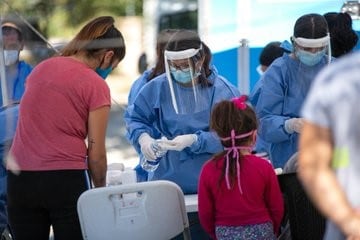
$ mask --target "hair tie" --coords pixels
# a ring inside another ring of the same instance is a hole
[[[231,100],[238,109],[242,110],[246,109],[247,105],[246,103],[247,97],[246,95],[243,95],[237,98],[234,98]]]

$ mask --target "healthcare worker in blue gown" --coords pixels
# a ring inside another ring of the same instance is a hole
[[[257,102],[262,88],[263,82],[263,78],[261,78],[264,73],[274,60],[280,57],[284,54],[290,53],[292,48],[291,44],[286,41],[282,42],[276,41],[272,41],[267,44],[260,53],[259,60],[260,65],[256,69],[260,76],[260,79],[256,83],[249,96],[249,100],[253,107],[256,109]],[[269,157],[269,150],[270,144],[265,141],[257,134],[255,149],[256,154],[265,157]]]
[[[288,159],[298,150],[298,140],[303,124],[303,120],[300,116],[300,109],[309,91],[311,85],[317,73],[331,61],[330,40],[327,23],[324,17],[318,14],[306,14],[297,19],[291,39],[294,51],[290,54],[286,54],[274,61],[263,75],[263,86],[256,107],[256,111],[260,121],[259,135],[266,141],[270,143],[270,158],[275,168],[283,168]]]
[[[154,67],[150,69],[145,71],[132,85],[128,97],[128,110],[124,112],[126,118],[128,114],[132,110],[129,110],[132,106],[138,93],[144,85],[156,77],[164,73],[165,73],[165,69],[164,54],[165,48],[172,34],[179,30],[175,29],[163,29],[159,34],[157,40],[156,52],[157,54],[157,59],[156,63]],[[211,51],[207,45],[202,41],[202,47],[204,50],[205,57],[204,60],[203,65],[205,76],[210,79],[214,79],[219,77],[216,67],[213,65],[211,65]],[[147,181],[148,176],[148,172],[142,168],[139,161],[139,164],[135,168],[136,173],[138,182]],[[153,138],[161,138],[161,133],[154,132]],[[140,150],[141,149],[137,149],[141,159],[142,154]],[[129,132],[126,133],[128,140],[129,138]]]
[[[1,24],[1,28],[3,40],[4,67],[0,71],[4,70],[5,80],[1,82],[0,87],[0,161],[1,159],[0,168],[0,236],[8,226],[7,211],[7,174],[4,161],[13,139],[15,132],[16,125],[17,125],[19,102],[24,94],[26,79],[32,70],[32,66],[24,61],[19,59],[20,52],[24,49],[25,41],[22,29],[13,21],[4,20]],[[3,96],[3,89],[7,94]]]
[[[128,99],[127,111],[124,112],[125,119],[130,111],[131,112],[130,108],[132,108],[133,103],[138,93],[144,85],[156,77],[164,73],[165,72],[164,53],[165,48],[168,41],[174,32],[178,31],[175,29],[164,29],[158,34],[156,46],[156,53],[157,59],[154,67],[150,69],[144,71],[142,75],[137,79],[133,83],[131,87],[129,92]],[[142,168],[139,163],[134,169],[136,173],[137,179],[138,182],[147,181],[148,173]],[[161,137],[160,133],[154,133],[154,137],[157,138]],[[142,156],[140,149],[137,149],[140,156]],[[129,139],[129,131],[126,134],[127,139]]]
[[[224,99],[230,99],[240,95],[236,87],[219,75],[206,78],[205,68],[209,69],[209,66],[204,66],[205,52],[200,39],[197,33],[189,30],[178,30],[172,37],[167,45],[165,52],[165,69],[166,73],[159,76],[146,84],[137,95],[133,103],[133,107],[127,109],[128,113],[125,119],[132,144],[144,154],[148,159],[155,160],[156,156],[151,146],[159,137],[155,133],[161,133],[161,137],[168,139],[161,142],[162,149],[168,151],[160,160],[159,167],[153,172],[149,173],[148,180],[169,180],[178,184],[185,194],[192,194],[197,192],[199,173],[204,162],[211,158],[213,154],[220,152],[223,148],[217,135],[209,130],[209,121],[211,110],[216,103]]]

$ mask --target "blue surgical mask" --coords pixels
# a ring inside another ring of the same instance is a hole
[[[176,81],[183,84],[187,84],[187,83],[191,82],[192,79],[191,72],[190,68],[188,68],[180,70],[172,69],[174,68],[170,67],[171,69],[171,74],[172,76],[175,80]]]
[[[325,49],[317,52],[316,53],[312,53],[304,50],[298,49],[295,53],[297,58],[304,64],[308,66],[313,66],[319,63],[324,56],[325,56]]]
[[[95,72],[105,80],[108,75],[109,75],[112,70],[112,66],[109,66],[109,67],[105,69],[101,69],[100,67],[97,67],[95,71],[97,71]]]

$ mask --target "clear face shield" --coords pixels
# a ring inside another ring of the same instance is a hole
[[[199,112],[208,109],[209,105],[209,98],[207,89],[202,87],[199,83],[199,77],[201,74],[202,64],[203,60],[200,55],[200,49],[189,49],[181,51],[169,51],[165,50],[164,54],[165,60],[165,69],[169,85],[172,100],[172,104],[176,113],[179,114],[190,114]]]
[[[292,37],[293,43],[294,44],[293,48],[294,54],[299,61],[298,69],[293,69],[291,74],[293,79],[297,79],[296,83],[299,94],[306,95],[315,77],[323,67],[331,62],[331,53],[330,38],[328,34],[326,37],[320,38],[315,39],[299,38]]]
[[[331,61],[331,51],[330,38],[329,34],[323,38],[311,39],[304,38],[298,37],[299,38],[293,37],[292,38],[296,45],[294,46],[295,55],[300,61],[302,63],[310,67],[315,65],[319,63],[323,58],[325,55],[327,58],[328,65]]]
[[[5,22],[1,24],[0,45],[0,64],[1,68],[0,73],[1,94],[1,98],[0,105],[5,106],[5,107],[13,104],[13,102],[19,102],[21,94],[17,91],[20,87],[16,86],[20,80],[18,80],[20,73],[22,72],[19,65],[20,57],[20,52],[24,49],[23,32],[19,27],[13,23],[9,22]],[[20,81],[19,85],[22,83]]]

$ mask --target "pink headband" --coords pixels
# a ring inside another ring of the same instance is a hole
[[[226,157],[226,167],[225,172],[226,170],[225,176],[226,184],[228,189],[230,189],[229,172],[229,155],[232,151],[233,155],[232,158],[236,158],[237,177],[238,187],[241,194],[243,194],[240,182],[240,169],[239,156],[240,158],[239,150],[252,150],[252,146],[236,146],[235,144],[235,140],[245,138],[252,135],[254,131],[250,131],[250,132],[238,135],[235,135],[235,131],[233,128],[231,131],[231,136],[226,138],[219,138],[223,141],[226,141],[231,140],[232,142],[232,146],[230,147],[226,147],[223,149],[227,150]]]
[[[246,103],[247,97],[246,95],[243,95],[237,98],[234,98],[231,100],[238,109],[242,110],[246,109],[247,105]]]

